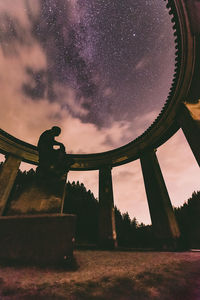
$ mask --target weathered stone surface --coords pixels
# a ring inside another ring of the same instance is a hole
[[[38,215],[10,216],[0,217],[0,261],[7,262],[15,261],[24,263],[45,264],[50,264],[65,263],[68,259],[72,258],[73,252],[73,247],[75,231],[75,221],[76,217],[74,215],[58,214],[48,214],[44,215]]]
[[[43,181],[36,178],[32,184],[28,187],[15,199],[10,203],[6,213],[6,215],[19,215],[24,214],[53,213],[57,213],[61,212],[62,208],[62,204],[64,200],[65,193],[66,175],[60,180],[51,180]]]

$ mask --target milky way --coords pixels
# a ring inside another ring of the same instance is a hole
[[[13,51],[17,42],[22,45],[28,43],[30,36],[41,45],[46,57],[47,65],[38,69],[26,65],[26,74],[28,79],[21,86],[24,95],[34,101],[46,98],[51,102],[62,103],[62,109],[68,111],[74,117],[80,119],[82,123],[93,124],[102,130],[112,127],[113,122],[118,122],[127,129],[118,141],[114,141],[108,136],[105,140],[107,150],[120,146],[134,139],[146,129],[153,121],[166,101],[172,78],[174,65],[174,46],[171,22],[164,1],[130,0],[123,1],[115,0],[110,1],[101,0],[41,0],[37,2],[37,13],[34,12],[31,1],[23,1],[24,9],[29,20],[30,32],[28,33],[16,17],[9,14],[9,9],[1,17],[1,42],[6,54]],[[74,95],[74,105],[81,109],[74,109],[68,99],[61,99],[62,97],[56,88],[56,84],[63,88],[72,90]]]

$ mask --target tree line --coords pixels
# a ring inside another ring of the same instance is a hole
[[[193,192],[192,196],[180,207],[176,208],[174,208],[175,215],[181,232],[182,239],[184,243],[186,248],[200,248],[200,191],[196,191],[198,192]]]
[[[83,243],[96,244],[98,241],[98,213],[99,205],[98,201],[90,190],[87,190],[83,183],[75,182],[73,181],[72,183],[68,182],[66,186],[66,195],[64,205],[64,213],[71,213],[77,215],[76,234],[76,239],[77,243]],[[121,213],[119,209],[115,206],[115,219],[118,245],[123,247],[144,248],[154,248],[155,240],[151,225],[144,225],[143,223],[139,223],[136,218],[131,219],[128,213]],[[192,247],[196,248],[200,247],[200,191],[193,193],[191,197],[180,207],[174,209],[175,214],[181,233],[181,238],[185,246],[190,248]],[[31,185],[36,175],[35,171],[32,169],[27,172],[19,170],[12,190],[10,195],[9,202],[15,198],[28,187]]]

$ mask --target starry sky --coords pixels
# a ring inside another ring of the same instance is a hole
[[[0,0],[0,92],[1,96],[0,127],[11,134],[30,143],[36,144],[40,133],[56,124],[62,128],[62,135],[60,139],[66,146],[68,153],[92,153],[110,150],[128,143],[142,133],[154,120],[160,111],[167,98],[174,70],[174,38],[172,28],[165,1],[157,0],[152,1],[144,0],[26,0]],[[197,172],[196,164],[184,139],[183,135],[180,131],[173,139],[159,149],[158,154],[169,187],[176,205],[187,198],[198,186],[195,180]],[[122,211],[128,210],[131,216],[136,216],[140,221],[149,222],[149,217],[139,161],[113,169],[113,181],[116,203]],[[83,181],[97,196],[97,172],[70,172],[69,179]],[[191,181],[184,190],[178,193],[177,185],[172,183],[172,177],[176,175],[179,186],[183,180],[183,175],[189,165],[191,170]],[[179,145],[181,153],[188,165],[179,167],[178,158],[170,160],[169,155]]]

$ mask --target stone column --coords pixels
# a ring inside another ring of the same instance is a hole
[[[143,154],[140,159],[141,163],[144,180],[145,186],[148,202],[152,223],[153,228],[158,247],[163,249],[174,250],[177,248],[178,238],[180,237],[180,233],[175,217],[173,210],[168,193],[157,158],[154,150],[150,150],[149,152]]]
[[[21,161],[21,159],[12,155],[9,155],[3,165],[0,174],[0,215],[3,215],[6,207],[7,201],[16,178],[17,172],[19,168]]]
[[[100,247],[104,248],[111,249],[115,248],[117,245],[116,235],[115,222],[115,214],[114,209],[113,192],[112,183],[111,168],[106,166],[106,167],[101,168],[99,171],[99,243]]]
[[[196,121],[192,118],[188,109],[184,106],[183,105],[180,113],[177,117],[179,124],[181,127],[186,138],[199,166],[200,166],[200,121]]]

